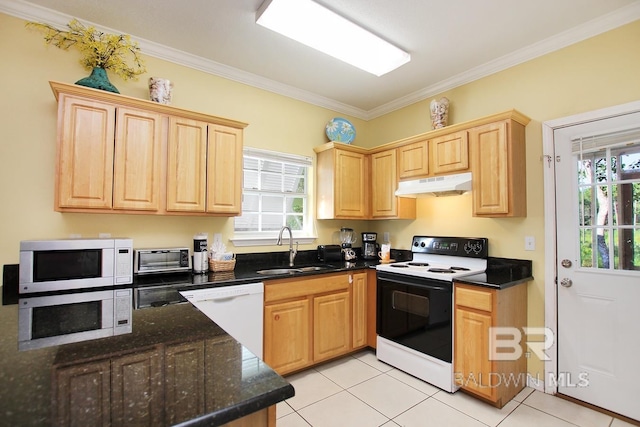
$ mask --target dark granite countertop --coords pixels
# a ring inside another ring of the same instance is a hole
[[[487,269],[485,273],[478,274],[456,278],[456,282],[498,289],[503,289],[533,280],[532,271],[532,261],[528,260],[523,260],[503,258],[488,257]]]
[[[182,303],[133,311],[132,333],[112,337],[18,352],[18,305],[0,305],[0,417],[2,425],[29,426],[53,425],[54,401],[69,400],[72,392],[60,387],[62,375],[106,363],[111,366],[110,379],[104,382],[107,388],[101,392],[114,400],[122,370],[115,370],[113,366],[126,363],[133,358],[152,361],[138,373],[143,384],[147,381],[156,393],[149,398],[148,412],[153,425],[220,425],[275,404],[294,395],[294,388],[260,359],[189,303]],[[176,365],[189,368],[179,372],[182,379],[198,378],[199,404],[195,406],[184,401],[175,402],[168,391],[170,370],[174,369],[178,377]],[[182,365],[178,365],[176,354],[186,349],[201,355],[191,359],[182,359]],[[131,425],[125,421],[111,425]]]

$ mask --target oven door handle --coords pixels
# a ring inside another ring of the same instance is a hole
[[[416,281],[412,281],[404,280],[395,275],[392,277],[387,276],[389,275],[385,275],[379,277],[379,278],[389,282],[412,286],[418,286],[427,289],[435,290],[440,291],[447,291],[447,292],[451,291],[451,287],[445,287],[432,284],[427,284],[417,283]]]

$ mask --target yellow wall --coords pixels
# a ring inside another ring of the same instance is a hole
[[[456,123],[515,108],[533,119],[526,129],[528,214],[526,218],[504,219],[478,219],[471,216],[470,195],[435,199],[418,199],[418,219],[411,221],[354,222],[338,221],[317,221],[318,243],[329,243],[339,226],[350,225],[358,231],[390,231],[393,247],[407,248],[413,234],[482,236],[490,238],[490,256],[533,259],[535,281],[529,285],[529,325],[544,325],[544,267],[543,175],[541,123],[547,120],[640,99],[640,21],[631,24],[439,95],[451,100],[450,123]],[[0,71],[0,131],[0,193],[3,202],[0,211],[0,264],[17,263],[19,243],[23,239],[65,237],[72,233],[94,236],[101,232],[134,238],[136,247],[162,245],[188,245],[194,232],[222,232],[225,238],[232,236],[233,220],[213,218],[158,217],[143,215],[60,214],[52,211],[56,121],[56,103],[48,84],[49,80],[72,82],[89,74],[78,63],[78,51],[66,52],[44,45],[41,33],[25,30],[23,20],[0,14],[0,53],[2,60]],[[313,156],[312,148],[325,142],[324,126],[335,112],[153,58],[147,58],[148,73],[137,82],[124,82],[115,76],[111,79],[124,95],[147,98],[146,80],[150,75],[172,79],[175,85],[173,105],[246,122],[245,145]],[[427,100],[367,122],[349,117],[358,130],[357,145],[372,146],[431,130]],[[536,238],[536,251],[524,252],[524,235]],[[234,248],[236,252],[282,250],[274,247]],[[530,359],[529,373],[542,373],[542,362]],[[316,248],[314,243],[300,249]]]

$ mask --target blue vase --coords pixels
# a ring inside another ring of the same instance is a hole
[[[105,68],[94,67],[90,75],[76,82],[75,84],[102,90],[116,93],[120,93],[116,87],[112,85],[108,78]]]

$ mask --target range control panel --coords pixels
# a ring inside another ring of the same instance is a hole
[[[435,236],[414,236],[412,244],[412,253],[418,253],[444,255],[464,257],[481,258],[488,258],[488,238],[482,238],[447,237]]]

